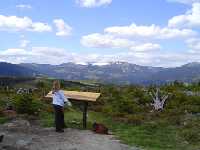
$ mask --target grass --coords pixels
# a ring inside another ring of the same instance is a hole
[[[3,124],[7,122],[8,120],[8,118],[4,117],[0,117],[0,124]]]
[[[142,124],[137,126],[113,121],[114,120],[110,117],[101,113],[93,112],[89,112],[88,117],[88,127],[87,129],[91,130],[92,128],[92,124],[95,122],[102,123],[106,125],[121,141],[127,144],[140,147],[146,150],[196,150],[200,149],[200,142],[196,143],[190,144],[184,140],[183,139],[179,134],[180,130],[177,126],[173,126],[168,124],[155,122],[150,122]],[[71,128],[75,128],[82,129],[82,114],[80,111],[71,109],[65,112],[65,121],[68,127]],[[46,127],[52,127],[54,123],[54,117],[53,113],[45,113],[40,116],[42,125]]]

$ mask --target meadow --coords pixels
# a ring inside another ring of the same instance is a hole
[[[101,92],[101,96],[96,103],[89,103],[88,124],[87,129],[91,130],[94,122],[102,123],[107,126],[112,134],[113,134],[124,143],[140,147],[146,150],[196,150],[200,149],[200,97],[198,93],[200,90],[200,84],[198,83],[186,84],[176,81],[172,83],[160,86],[151,85],[147,87],[132,85],[109,85],[92,82],[91,85],[89,81],[85,82],[67,81],[61,80],[62,89],[71,90],[82,91]],[[5,86],[5,84],[1,84],[0,101],[0,123],[5,123],[10,119],[3,114],[4,109],[10,104],[17,111],[18,115],[24,114],[28,118],[36,118],[40,124],[45,127],[50,127],[54,126],[53,110],[50,102],[42,97],[51,89],[52,79],[40,78],[39,79],[23,80],[16,82],[12,81],[7,83],[9,87]],[[70,108],[66,107],[65,112],[65,121],[68,128],[77,128],[82,130],[82,109],[80,103],[73,103],[73,107]],[[150,93],[157,88],[160,88],[160,97],[168,94],[169,96],[165,102],[163,110],[155,110],[151,104],[153,101]],[[34,92],[27,94],[16,94],[16,90],[19,88],[28,88],[26,87],[35,88]]]

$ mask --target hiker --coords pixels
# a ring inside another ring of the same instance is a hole
[[[66,102],[68,106],[71,106],[71,102],[64,96],[64,92],[61,90],[60,89],[60,82],[57,80],[53,82],[53,87],[52,91],[53,97],[53,102],[52,102],[55,112],[55,118],[56,132],[64,132],[65,123],[64,122],[64,105]]]

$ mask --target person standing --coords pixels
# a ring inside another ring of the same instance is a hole
[[[66,102],[68,106],[71,106],[71,102],[65,97],[64,93],[60,88],[60,82],[57,80],[53,82],[53,87],[52,91],[53,97],[53,101],[52,103],[54,108],[55,114],[55,122],[56,132],[64,132],[64,125],[65,127],[64,118],[64,106]]]

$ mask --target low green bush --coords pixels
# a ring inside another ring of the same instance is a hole
[[[0,107],[0,117],[4,116],[3,112],[3,108]]]
[[[200,132],[199,134],[198,129],[196,130],[192,129],[194,130],[190,129],[185,129],[181,131],[180,135],[188,142],[192,144],[194,144],[200,141]]]
[[[0,117],[0,124],[2,124],[6,123],[9,119],[5,117]]]
[[[32,95],[26,94],[22,94],[24,95],[17,95],[15,98],[14,96],[13,105],[15,109],[16,109],[17,113],[24,114],[34,115],[38,115],[39,113],[42,109],[44,105],[43,104],[40,100],[35,99]]]
[[[200,144],[200,120],[199,116],[188,114],[189,115],[184,117],[186,118],[184,118],[182,127],[180,129],[180,134],[183,139],[192,144]]]
[[[138,125],[140,125],[144,122],[145,118],[143,115],[138,115],[140,114],[136,115],[128,115],[127,118],[129,124]]]

